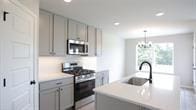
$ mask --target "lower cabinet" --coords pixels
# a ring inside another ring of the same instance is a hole
[[[107,70],[105,71],[101,71],[96,73],[96,87],[102,86],[109,83],[109,71]]]
[[[38,110],[67,110],[73,106],[74,102],[74,93],[73,80],[57,80],[55,81],[51,81],[43,83],[40,84],[40,109]]]
[[[73,85],[67,85],[69,86],[64,86],[60,88],[60,110],[67,110],[65,109],[69,108],[73,106],[73,99],[74,101],[73,97],[74,99],[73,93],[74,93],[73,89]]]
[[[143,107],[140,105],[138,105],[124,101],[121,100],[116,98],[101,94],[97,93],[95,95],[96,99],[95,103],[96,107],[95,105],[96,110],[158,110],[160,109],[149,108],[151,109],[144,107]]]
[[[59,110],[59,88],[55,88],[55,89],[46,90],[41,92],[40,93],[40,110]]]

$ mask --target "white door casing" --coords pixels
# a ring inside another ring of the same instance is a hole
[[[4,87],[1,83],[1,104],[0,109],[3,110],[34,110],[34,94],[35,86],[31,85],[30,86],[30,81],[34,81],[34,40],[34,27],[35,22],[32,16],[25,11],[18,7],[14,4],[8,1],[6,1],[4,5],[4,10],[5,10],[10,13],[6,15],[6,21],[3,21],[3,27],[2,25],[0,26],[1,40],[1,54],[0,52],[1,60],[1,82],[5,77],[6,81],[6,86]]]

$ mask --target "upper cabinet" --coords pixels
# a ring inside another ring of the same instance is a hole
[[[51,51],[52,53],[52,45],[53,29],[53,15],[50,13],[44,11],[40,11],[39,28],[39,54],[45,56],[52,54]]]
[[[102,54],[102,30],[100,29],[98,29],[92,26],[87,26],[87,25],[77,21],[65,18],[66,17],[61,16],[42,10],[40,10],[40,25],[39,30],[39,52],[40,56],[65,56],[67,51],[67,40],[76,40],[88,42],[88,50],[89,56],[101,56]]]
[[[51,13],[43,11],[40,11],[40,23],[39,46],[39,52],[41,56],[65,56],[66,52],[66,48],[67,32],[67,19],[61,16],[55,15]]]
[[[98,29],[92,26],[88,26],[87,37],[88,35],[89,50],[89,54],[87,55],[92,56],[101,56],[102,54],[102,30],[100,29]]]
[[[86,41],[87,43],[87,25],[73,20],[68,20],[68,39],[73,40],[77,40]]]
[[[89,47],[89,51],[88,55],[91,56],[95,56],[96,54],[96,28],[95,28],[92,26],[88,26],[88,32],[87,30],[88,39]]]
[[[54,41],[53,39],[54,44],[53,49],[54,53],[57,53],[54,55],[61,56],[65,56],[67,47],[66,42],[67,44],[67,19],[61,16],[55,15],[54,16]]]
[[[100,29],[96,29],[96,56],[101,56],[102,54],[102,30]]]

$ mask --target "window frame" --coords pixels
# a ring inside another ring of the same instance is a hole
[[[175,61],[174,63],[175,56],[174,58],[175,50],[175,46],[174,42],[156,42],[158,43],[153,43],[153,45],[160,44],[171,44],[169,43],[173,44],[172,57],[172,68],[173,68],[172,72],[166,72],[156,71],[152,71],[153,73],[164,74],[171,75],[175,75],[175,66],[174,65]],[[136,51],[136,55],[135,58],[136,56],[135,61],[136,59],[135,63],[136,62],[135,66],[136,72],[150,72],[146,70],[140,70],[142,71],[139,70],[138,59],[138,48],[139,48],[137,44],[135,50]],[[155,63],[156,61],[154,59],[156,59],[155,54],[155,50],[153,47],[153,62],[152,67],[152,69],[154,65],[155,67]]]

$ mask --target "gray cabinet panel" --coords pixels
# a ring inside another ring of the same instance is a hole
[[[73,106],[74,100],[74,91],[73,82],[73,78],[64,78],[66,79],[61,79],[53,81],[41,82],[40,85],[40,110],[65,110]]]
[[[102,86],[109,83],[109,71],[107,70],[105,71],[101,71],[96,73],[96,87]]]
[[[87,41],[87,25],[82,23],[79,23],[78,21],[78,34],[80,39],[78,40]]]
[[[96,45],[96,28],[92,27],[93,26],[88,26],[88,32],[87,30],[88,34],[87,33],[88,37],[89,49],[89,56],[95,56],[96,52],[95,53],[96,47],[95,49]]]
[[[78,22],[74,20],[68,20],[68,39],[75,40],[87,41],[87,26],[85,24]]]
[[[67,32],[67,19],[61,16],[55,15],[51,13],[41,10],[40,13],[40,29],[39,34],[40,32],[39,41],[39,50],[40,56],[65,56],[66,52],[66,48]]]
[[[99,94],[96,94],[96,110],[141,110],[139,105],[137,105],[125,102],[111,97]]]
[[[74,92],[73,85],[66,85],[68,86],[64,86],[60,88],[60,110],[66,110],[66,108],[69,108],[73,106],[74,98],[73,100],[74,94],[73,95]]]
[[[53,50],[56,56],[65,56],[66,52],[66,48],[67,34],[67,19],[61,16],[55,15],[54,18],[54,40],[53,38],[54,42],[54,50]]]
[[[39,28],[40,29],[39,32],[39,54],[45,56],[50,55],[50,52],[52,52],[52,48],[53,42],[52,44],[53,24],[53,15],[50,13],[44,11],[40,11],[40,15]]]
[[[77,29],[77,22],[76,22],[72,20],[68,20],[68,39],[73,40],[77,40],[78,36]]]
[[[40,92],[40,110],[59,110],[59,99],[58,101],[59,97],[59,88],[56,88],[52,89],[45,91]]]
[[[102,54],[102,30],[100,29],[96,29],[96,56],[101,56]]]

